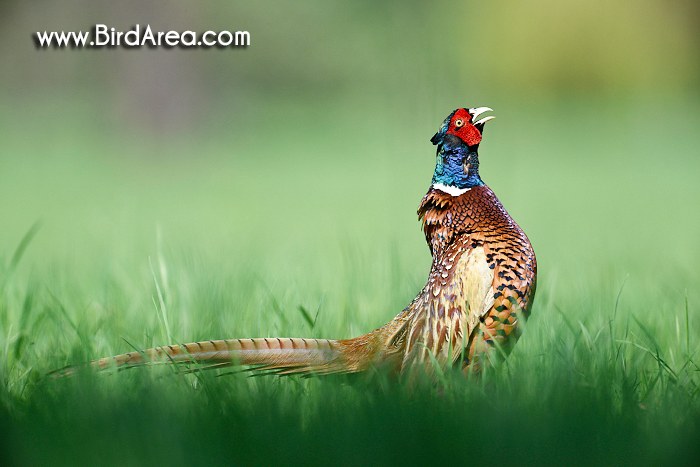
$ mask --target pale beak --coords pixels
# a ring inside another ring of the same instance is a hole
[[[483,129],[483,126],[486,122],[495,118],[494,116],[488,116],[483,118],[479,120],[476,120],[478,116],[488,111],[493,111],[493,109],[486,107],[480,107],[474,108],[467,109],[472,116],[472,124],[475,126],[481,126]]]

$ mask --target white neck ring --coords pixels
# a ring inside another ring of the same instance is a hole
[[[460,188],[453,186],[446,185],[439,183],[432,184],[432,188],[439,190],[452,196],[458,196],[470,190],[472,188]]]

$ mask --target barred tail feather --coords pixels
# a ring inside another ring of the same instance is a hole
[[[247,338],[237,339],[213,340],[157,347],[99,359],[90,362],[89,366],[99,370],[111,368],[124,369],[138,366],[158,364],[201,364],[203,369],[234,365],[251,366],[258,371],[267,371],[279,374],[322,374],[355,372],[361,370],[349,353],[352,349],[353,339],[344,341],[324,339],[286,338]],[[69,366],[53,373],[54,376],[67,376],[76,372],[80,366]]]
[[[354,373],[366,370],[375,364],[379,364],[399,369],[404,351],[406,326],[409,322],[410,313],[406,310],[382,327],[371,332],[351,339],[338,340],[299,338],[253,338],[213,340],[157,347],[94,360],[87,365],[69,366],[51,373],[55,377],[69,376],[86,366],[99,370],[111,368],[125,369],[139,366],[161,364],[193,364],[193,371],[234,365],[249,366],[253,370],[283,375],[294,374],[306,374],[323,375],[335,373]]]

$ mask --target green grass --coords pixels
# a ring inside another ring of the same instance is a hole
[[[692,130],[700,123],[691,103],[677,105],[678,122],[660,122],[664,143],[649,143],[644,108],[569,102],[564,121],[558,106],[541,106],[542,119],[528,120],[529,106],[504,106],[481,148],[483,176],[532,238],[541,267],[533,316],[509,360],[474,380],[447,373],[438,384],[408,385],[382,375],[318,378],[249,377],[227,371],[183,375],[169,368],[131,370],[114,374],[82,374],[66,380],[46,380],[46,372],[69,363],[164,343],[228,337],[281,336],[350,337],[382,325],[412,299],[427,274],[430,260],[414,213],[431,175],[433,158],[428,139],[435,124],[418,120],[394,121],[381,113],[362,120],[349,113],[319,124],[315,107],[284,108],[298,117],[263,146],[264,130],[253,126],[228,133],[188,135],[166,141],[119,141],[120,130],[91,128],[89,122],[73,121],[38,138],[11,120],[3,151],[16,157],[3,159],[0,189],[5,226],[0,235],[0,419],[2,464],[296,464],[407,464],[695,465],[700,457],[700,274],[698,270],[700,220],[694,211],[700,199],[696,178],[700,164],[692,150],[699,142]]]

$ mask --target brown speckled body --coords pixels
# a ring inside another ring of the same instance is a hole
[[[439,364],[445,366],[460,364],[465,368],[476,369],[484,364],[484,357],[490,358],[507,355],[520,334],[521,321],[527,318],[534,298],[536,279],[536,261],[534,252],[526,235],[509,215],[491,189],[486,186],[476,186],[456,197],[432,187],[424,197],[418,211],[433,258],[431,269],[426,285],[410,305],[385,326],[370,334],[384,340],[381,351],[374,355],[378,361],[397,359],[397,366],[403,371],[417,364],[423,364],[428,370],[432,364],[431,353]]]
[[[465,366],[492,349],[507,354],[519,335],[519,322],[528,316],[534,295],[536,278],[536,261],[534,252],[526,235],[509,215],[491,189],[486,185],[474,187],[456,197],[433,188],[425,195],[418,210],[433,257],[433,261],[428,282],[422,292],[407,309],[411,317],[406,360],[413,358],[424,359],[429,350],[442,363],[462,361]]]

